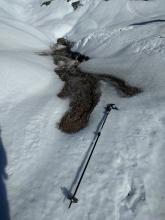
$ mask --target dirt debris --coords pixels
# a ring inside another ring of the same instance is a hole
[[[131,97],[138,94],[142,92],[142,89],[138,87],[132,86],[130,85],[125,81],[124,80],[114,76],[111,74],[112,75],[106,74],[99,74],[95,75],[98,80],[102,80],[109,83],[111,85],[115,87],[119,95],[123,97]]]
[[[58,95],[58,97],[63,98],[69,98],[70,102],[68,111],[64,114],[58,125],[59,129],[67,133],[74,133],[86,127],[89,121],[90,115],[93,110],[99,101],[101,94],[100,85],[100,81],[104,81],[115,87],[120,95],[123,97],[130,97],[136,95],[142,91],[142,89],[137,87],[132,86],[127,83],[122,79],[116,77],[110,74],[93,74],[82,72],[79,68],[79,64],[90,59],[88,57],[77,52],[70,51],[73,45],[73,42],[70,42],[63,38],[59,38],[56,43],[51,49],[51,56],[53,57],[54,63],[58,66],[55,70],[55,72],[64,83],[64,85],[62,89]]]
[[[72,2],[71,4],[74,10],[77,10],[80,6],[84,6],[79,2],[81,1],[74,1],[76,2]],[[70,2],[72,0],[67,0],[67,2]]]
[[[64,115],[61,120],[59,124],[59,128],[63,131],[69,133],[74,133],[85,127],[88,123],[90,115],[94,108],[97,104],[99,101],[100,95],[101,95],[99,87],[99,82],[92,76],[84,74],[73,74],[71,75],[69,74],[70,70],[63,69],[61,70],[56,70],[56,72],[63,81],[65,82],[64,86],[58,95],[60,98],[64,98],[68,97],[70,98],[70,102],[69,109]]]

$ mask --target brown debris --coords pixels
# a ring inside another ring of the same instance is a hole
[[[89,120],[90,114],[91,113],[98,102],[100,97],[100,94],[98,82],[94,77],[87,75],[83,75],[71,76],[68,80],[67,73],[66,71],[66,79],[62,75],[61,79],[66,81],[65,82],[64,87],[58,95],[61,98],[69,97],[70,98],[70,102],[69,109],[64,115],[61,120],[59,124],[59,128],[63,131],[69,133],[74,133],[78,131],[86,126]]]
[[[58,95],[58,97],[63,98],[69,97],[70,101],[69,108],[60,121],[58,125],[59,129],[67,133],[73,133],[77,132],[83,128],[87,126],[91,113],[99,101],[101,95],[100,88],[100,81],[102,80],[109,83],[115,87],[120,94],[124,97],[131,97],[143,91],[140,88],[131,86],[122,79],[120,79],[112,75],[106,74],[93,74],[82,72],[78,67],[79,63],[85,61],[84,57],[86,56],[79,54],[74,58],[71,54],[71,46],[69,46],[74,44],[69,42],[63,38],[59,38],[57,42],[52,51],[51,55],[53,56],[54,62],[58,67],[55,70],[56,73],[64,83],[64,86]],[[78,59],[80,57],[83,59]]]
[[[64,86],[58,95],[60,98],[64,98],[68,97],[70,98],[70,102],[69,109],[64,115],[61,120],[59,124],[59,128],[63,131],[69,133],[73,133],[78,131],[86,126],[89,120],[90,114],[91,113],[98,102],[101,94],[99,88],[99,82],[92,76],[91,75],[82,73],[78,68],[73,67],[71,68],[62,68],[56,69],[56,72],[61,79],[61,80],[65,82]]]
[[[99,74],[95,75],[97,77],[98,81],[99,79],[104,81],[108,82],[116,88],[119,94],[123,97],[131,97],[138,94],[142,92],[142,89],[134,86],[132,86],[127,83],[123,80],[112,75],[106,74]]]

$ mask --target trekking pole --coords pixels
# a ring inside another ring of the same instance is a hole
[[[77,203],[78,201],[77,197],[76,199],[76,194],[80,185],[86,170],[93,153],[99,138],[101,134],[101,132],[108,116],[111,110],[119,110],[116,106],[115,104],[107,104],[107,106],[105,108],[105,115],[104,115],[102,123],[100,124],[97,130],[99,131],[95,134],[97,135],[95,141],[94,141],[92,149],[87,161],[84,168],[79,180],[75,189],[74,193],[70,195],[68,199],[70,200],[70,203],[68,207],[69,208],[71,207],[72,203]]]

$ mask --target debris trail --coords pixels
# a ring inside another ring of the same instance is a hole
[[[59,38],[56,44],[52,47],[52,51],[50,53],[53,57],[55,65],[59,66],[55,70],[56,73],[64,83],[62,90],[57,94],[61,98],[70,98],[70,102],[68,111],[64,115],[60,121],[58,125],[59,129],[67,133],[74,133],[86,127],[89,121],[90,115],[100,99],[101,93],[100,85],[100,81],[104,81],[115,87],[119,93],[123,97],[130,97],[142,92],[142,88],[135,87],[130,85],[123,80],[116,77],[111,74],[93,74],[84,72],[80,70],[79,65],[81,62],[88,61],[90,58],[77,52],[73,52],[71,49],[74,44],[73,42],[70,42],[63,38]]]

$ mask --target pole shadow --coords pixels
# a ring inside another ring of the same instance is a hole
[[[7,158],[6,154],[1,137],[1,129],[0,131],[0,219],[3,220],[10,220],[10,216],[9,205],[7,196],[7,192],[6,188],[5,181],[8,177],[5,171],[5,167],[7,166]]]

